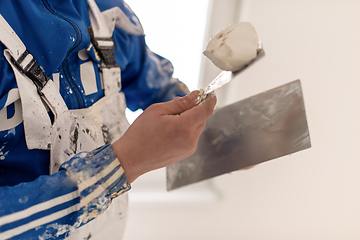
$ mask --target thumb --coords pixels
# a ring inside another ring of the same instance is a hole
[[[184,112],[189,109],[190,109],[196,105],[196,100],[198,97],[200,92],[196,90],[190,93],[183,97],[177,97],[175,98],[171,101],[164,103],[164,106],[167,110],[167,114],[170,115],[175,115],[180,114]]]

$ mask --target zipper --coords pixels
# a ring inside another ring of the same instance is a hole
[[[48,11],[54,15],[64,20],[70,24],[73,28],[75,32],[75,42],[72,47],[68,50],[66,54],[65,59],[62,63],[62,66],[65,78],[69,84],[76,97],[78,101],[78,108],[84,108],[85,104],[84,99],[80,91],[77,87],[74,81],[71,76],[70,71],[68,67],[68,57],[71,51],[72,51],[80,44],[81,38],[81,32],[79,28],[74,21],[59,14],[54,11],[51,7],[47,0],[42,0],[43,4]]]

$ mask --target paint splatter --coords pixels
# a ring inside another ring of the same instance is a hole
[[[3,152],[3,151],[5,147],[6,143],[4,143],[4,145],[0,147],[0,161],[5,160],[6,156],[8,155],[9,151]]]

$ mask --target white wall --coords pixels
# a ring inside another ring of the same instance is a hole
[[[130,217],[125,240],[150,239],[158,240],[167,239],[201,239],[211,240],[224,239],[269,240],[273,239],[300,240],[324,239],[345,240],[360,239],[360,62],[360,0],[243,0],[239,8],[237,21],[248,21],[252,23],[263,41],[266,57],[244,73],[238,80],[218,93],[220,104],[227,104],[273,88],[296,79],[301,79],[312,144],[310,149],[259,165],[250,170],[237,172],[216,178],[212,182],[223,196],[217,201],[205,201],[201,203],[153,203],[137,205],[130,202]],[[207,63],[203,62],[202,86],[219,70],[206,68]],[[213,0],[212,6],[219,4],[236,6],[236,1]],[[208,34],[213,35],[215,30],[208,26]],[[231,19],[225,12],[224,18]]]

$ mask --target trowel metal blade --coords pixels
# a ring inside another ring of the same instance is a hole
[[[171,166],[167,167],[167,189],[171,190],[207,179],[254,165],[302,150],[306,149],[311,147],[310,139],[300,79],[267,91],[216,110],[209,120],[200,138],[196,152],[188,158]]]

